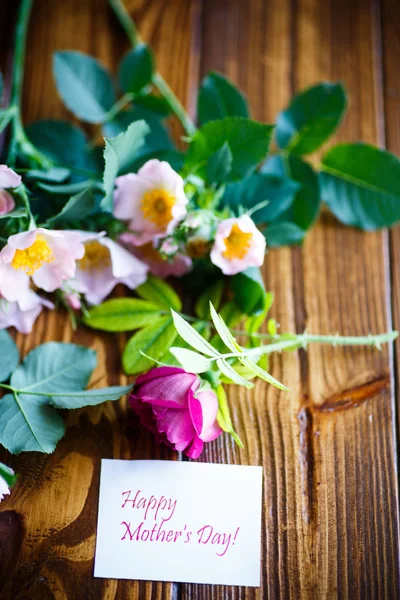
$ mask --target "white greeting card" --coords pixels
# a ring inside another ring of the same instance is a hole
[[[251,586],[260,586],[261,505],[262,499],[262,467],[183,462],[143,460],[131,461],[102,459],[98,523],[94,575],[98,577]]]

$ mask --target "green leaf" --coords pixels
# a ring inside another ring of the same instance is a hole
[[[321,176],[322,197],[336,217],[346,225],[358,227],[365,230],[372,230],[390,226],[400,219],[400,161],[397,157],[390,153],[367,144],[356,143],[338,145],[327,152],[323,158],[321,168]]]
[[[96,351],[75,344],[65,343],[49,342],[34,349],[27,355],[23,362],[13,373],[11,379],[11,385],[19,390],[46,393],[80,391],[85,388],[96,365]]]
[[[290,222],[279,221],[269,225],[263,232],[269,248],[299,244],[303,241],[306,233],[306,231],[294,223]]]
[[[258,314],[264,311],[266,300],[266,292],[262,276],[260,269],[255,267],[251,267],[246,270],[230,278],[230,284],[234,297],[234,301],[244,314],[252,316],[250,315]]]
[[[132,162],[140,149],[143,146],[145,137],[149,131],[148,125],[143,121],[136,121],[130,125],[126,131],[115,137],[105,140],[104,161],[105,159],[104,182],[106,193],[101,205],[104,210],[111,210],[113,203],[113,194],[115,179],[117,175],[124,171],[124,168]]]
[[[233,383],[243,386],[247,388],[252,388],[253,384],[249,381],[240,375],[227,360],[220,358],[216,362],[219,369],[224,376]]]
[[[218,399],[218,408],[217,419],[218,423],[222,430],[230,434],[240,448],[243,448],[244,446],[236,432],[234,430],[229,408],[225,391],[222,385],[219,385],[215,391]]]
[[[128,331],[143,327],[153,323],[161,317],[160,306],[153,303],[138,299],[132,298],[117,298],[108,300],[99,305],[92,307],[88,313],[84,316],[84,323],[94,329],[113,332]]]
[[[212,305],[210,308],[213,322],[218,333],[226,346],[234,353],[239,353],[238,359],[240,362],[257,376],[278,388],[283,390],[287,390],[287,388],[273,377],[261,368],[249,357],[244,355],[244,352],[230,332],[229,329],[221,318],[216,312]],[[227,375],[227,371],[221,371],[226,375]],[[217,361],[218,366],[220,366],[220,361]]]
[[[146,44],[139,44],[125,55],[121,63],[119,70],[119,85],[124,92],[136,93],[148,84],[151,80],[154,68],[152,52]]]
[[[151,368],[155,363],[140,353],[142,352],[156,360],[160,359],[172,345],[176,337],[177,333],[171,317],[163,317],[154,324],[148,326],[134,334],[129,340],[125,348],[122,359],[124,369],[127,374],[137,374],[145,371]]]
[[[194,134],[186,156],[185,165],[187,170],[196,172],[201,177],[206,178],[206,166],[212,155],[226,143],[229,145],[232,155],[232,167],[229,177],[230,181],[241,179],[250,174],[267,154],[269,149],[273,126],[237,117],[231,117],[216,121],[211,121],[204,125]]]
[[[162,355],[159,362],[173,366],[180,366],[180,364],[176,357],[171,353],[172,347],[167,352]],[[210,335],[210,329],[207,323],[201,322],[193,323],[193,327],[207,340],[209,339]],[[190,346],[178,335],[174,342],[174,347],[182,348],[190,350]]]
[[[224,290],[224,280],[220,279],[211,286],[206,289],[200,296],[197,301],[195,305],[195,314],[201,319],[206,321],[210,319],[210,301],[218,311],[222,299],[222,295]]]
[[[267,205],[261,207],[252,214],[252,219],[257,223],[264,223],[276,220],[281,214],[285,212],[292,203],[295,196],[299,188],[299,184],[287,177],[279,176],[272,174],[267,174],[257,173],[245,178],[241,182],[230,184],[226,187],[225,193],[221,202],[222,207],[228,207],[235,212],[239,212],[239,207],[246,209],[250,209],[263,202],[268,201]]]
[[[114,386],[97,389],[86,390],[79,392],[74,392],[70,394],[59,395],[55,394],[51,397],[50,403],[55,407],[59,409],[75,409],[87,406],[94,406],[106,401],[113,401],[117,400],[124,395],[130,392],[132,385],[126,386]]]
[[[27,177],[34,180],[49,182],[54,183],[61,183],[70,176],[70,170],[65,168],[57,167],[53,167],[45,171],[34,169],[27,171],[26,176]]]
[[[70,109],[73,114],[82,120],[91,123],[101,123],[106,119],[107,113],[116,101],[113,83],[109,73],[95,58],[78,51],[61,51],[54,54],[53,68],[57,89],[66,106]]]
[[[139,107],[134,108],[126,110],[118,114],[113,120],[109,121],[103,125],[103,132],[106,137],[113,137],[122,133],[128,128],[130,124],[137,121],[144,120],[149,127],[149,131],[143,144],[132,162],[128,166],[130,171],[137,171],[136,165],[138,160],[142,157],[151,153],[155,153],[175,149],[167,129],[163,124],[159,116]]]
[[[342,84],[334,84],[326,82],[311,87],[296,95],[287,109],[280,113],[277,120],[276,137],[277,144],[281,149],[285,149],[289,152],[299,155],[311,153],[320,147],[333,133],[341,121],[347,105],[346,93]]]
[[[220,314],[223,319],[228,326],[233,327],[240,323],[243,317],[242,311],[238,307],[234,300],[226,303],[221,307]]]
[[[165,98],[161,96],[156,96],[152,94],[147,94],[143,96],[142,95],[135,98],[135,108],[140,107],[152,113],[160,118],[168,117],[171,113],[171,108]]]
[[[94,210],[96,206],[95,198],[91,189],[86,189],[70,198],[59,213],[50,219],[49,220],[49,224],[58,226],[60,224],[70,223],[75,221],[79,221],[90,215]]]
[[[171,310],[175,327],[177,331],[182,338],[189,346],[206,355],[212,357],[217,357],[218,353],[212,345],[204,339],[200,333],[189,324],[186,320],[173,310]]]
[[[273,292],[266,292],[264,303],[264,310],[257,315],[247,317],[245,324],[246,331],[250,334],[258,332],[264,322],[269,311],[273,303],[274,297]]]
[[[57,414],[56,410],[47,404],[47,398],[39,396],[17,395],[7,394],[0,400],[0,442],[6,449],[15,454],[24,451],[38,451],[48,453],[53,452],[59,439],[64,435],[65,427],[62,418]]]
[[[226,141],[223,146],[214,153],[210,158],[207,165],[207,180],[209,184],[220,184],[226,180],[231,171],[233,158],[229,145]]]
[[[27,134],[30,140],[37,148],[51,159],[69,167],[73,167],[95,171],[99,169],[92,152],[87,149],[88,141],[84,132],[78,127],[67,122],[54,120],[43,120],[31,124],[27,129]]]
[[[3,463],[0,462],[0,477],[2,477],[6,482],[9,487],[11,487],[16,483],[17,477],[12,469]]]
[[[191,350],[185,348],[175,347],[171,347],[170,350],[171,354],[175,357],[185,371],[193,373],[202,373],[206,371],[211,370],[212,366],[212,362],[200,354]]]
[[[234,338],[229,329],[223,320],[218,314],[210,301],[210,312],[211,316],[215,329],[227,348],[233,352],[241,352],[241,349],[235,338]]]
[[[171,308],[179,312],[182,308],[182,303],[179,297],[173,288],[163,280],[149,274],[147,281],[135,290],[139,296],[164,309],[169,309]]]
[[[216,72],[211,72],[202,81],[199,91],[197,109],[198,119],[201,124],[218,119],[237,116],[246,118],[249,117],[249,112],[247,102],[244,96],[230,80],[221,74]]]
[[[6,381],[10,377],[11,373],[15,370],[18,365],[19,361],[19,352],[17,347],[14,341],[7,331],[3,330],[0,330],[0,354],[1,358],[0,363],[0,382]],[[1,299],[0,302],[1,305]]]

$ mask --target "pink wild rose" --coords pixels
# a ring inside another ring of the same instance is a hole
[[[172,169],[168,162],[151,159],[135,174],[129,174],[118,177],[116,181],[116,189],[114,195],[114,214],[118,219],[129,221],[129,225],[135,245],[141,245],[170,233],[181,219],[186,215],[186,207],[188,200],[184,191],[184,185],[182,177]]]
[[[182,451],[191,458],[198,458],[203,450],[204,442],[214,441],[222,432],[217,422],[218,402],[215,392],[211,390],[197,391],[200,386],[200,379],[194,374],[185,372],[182,368],[173,367],[154,368],[147,373],[138,377],[129,399],[131,406],[138,415],[143,426],[156,436],[157,441],[166,443],[177,451]]]
[[[20,233],[10,236],[6,244],[0,253],[0,294],[9,301],[20,301],[27,292],[31,277],[35,286],[51,293],[62,286],[62,282],[75,277],[76,261],[82,258],[84,254],[84,246],[79,232],[69,231],[56,231],[39,228],[34,230]]]
[[[248,215],[243,215],[237,218],[230,218],[221,222],[218,226],[210,256],[213,263],[220,268],[225,275],[234,275],[245,270],[250,267],[255,266],[263,266],[266,244],[265,238]]]
[[[15,207],[15,203],[13,198],[10,193],[6,191],[6,189],[18,187],[21,183],[21,177],[11,169],[4,165],[0,165],[0,216],[5,215],[12,211]]]

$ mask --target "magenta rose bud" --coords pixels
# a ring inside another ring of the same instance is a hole
[[[200,386],[200,379],[194,374],[185,372],[182,368],[168,367],[153,368],[146,374],[139,376],[129,398],[130,404],[139,417],[143,426],[156,436],[157,441],[166,443],[178,451],[182,451],[191,458],[198,458],[203,450],[204,442],[209,442],[216,439],[222,432],[217,422],[218,402],[215,392],[211,390],[197,391]]]

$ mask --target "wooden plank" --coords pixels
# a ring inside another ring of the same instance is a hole
[[[393,0],[382,0],[380,14],[382,26],[381,46],[382,50],[383,72],[385,120],[384,121],[384,140],[388,150],[400,156],[400,78],[396,65],[397,59],[400,55],[400,15],[397,2]],[[395,329],[400,327],[400,273],[397,266],[400,253],[400,227],[398,226],[390,230],[390,274],[392,286],[393,319]],[[400,365],[399,342],[397,342],[395,355],[397,371],[396,376],[397,407],[400,395],[399,371]],[[399,410],[398,413],[397,431],[399,431],[400,423]]]
[[[99,482],[100,459],[109,457],[120,458],[177,458],[177,454],[155,443],[126,409],[124,401],[69,413],[67,434],[52,456],[31,453],[12,458],[3,451],[0,456],[20,474],[20,480],[9,499],[1,504],[0,521],[0,597],[7,599],[21,598],[108,598],[171,598],[176,592],[176,585],[165,583],[103,580],[93,578],[93,565]],[[59,99],[53,82],[51,64],[52,54],[55,50],[75,48],[96,56],[106,65],[114,69],[129,45],[105,0],[69,0],[60,4],[51,0],[36,1],[29,33],[24,100],[24,112],[27,122],[43,118],[71,118]],[[145,39],[154,46],[162,72],[169,74],[169,82],[184,103],[187,99],[187,86],[189,65],[191,5],[183,0],[161,3],[155,0],[143,6],[131,2],[130,7]],[[125,383],[127,378],[121,375],[120,354],[125,336],[103,335],[83,329],[73,333],[64,312],[42,314],[30,336],[16,335],[23,356],[36,345],[50,340],[81,343],[97,350],[99,364],[93,378],[98,386]],[[1,3],[1,32],[12,9],[10,3]],[[2,44],[2,53],[10,49]]]
[[[315,347],[306,355],[286,355],[273,361],[273,374],[291,388],[291,395],[282,395],[259,383],[253,393],[235,389],[228,394],[240,435],[245,439],[246,449],[238,452],[224,437],[210,447],[203,460],[228,461],[265,466],[263,575],[261,590],[184,585],[183,597],[231,598],[324,597],[395,597],[398,592],[398,528],[395,444],[393,437],[394,416],[390,384],[390,363],[387,349],[380,353],[370,349],[338,349]],[[375,44],[377,32],[373,6],[357,0],[341,4],[339,11],[334,0],[322,3],[315,0],[298,0],[292,3],[252,1],[227,3],[222,0],[204,4],[201,73],[213,68],[226,72],[247,91],[256,118],[270,122],[289,99],[293,88],[299,89],[324,79],[344,80],[351,96],[351,109],[337,139],[377,142],[377,125],[381,76]],[[310,332],[354,334],[383,331],[390,325],[386,309],[388,289],[385,277],[386,234],[364,234],[341,226],[325,214],[301,250],[270,252],[264,270],[266,285],[276,293],[276,305],[273,312],[284,329],[306,329]]]

